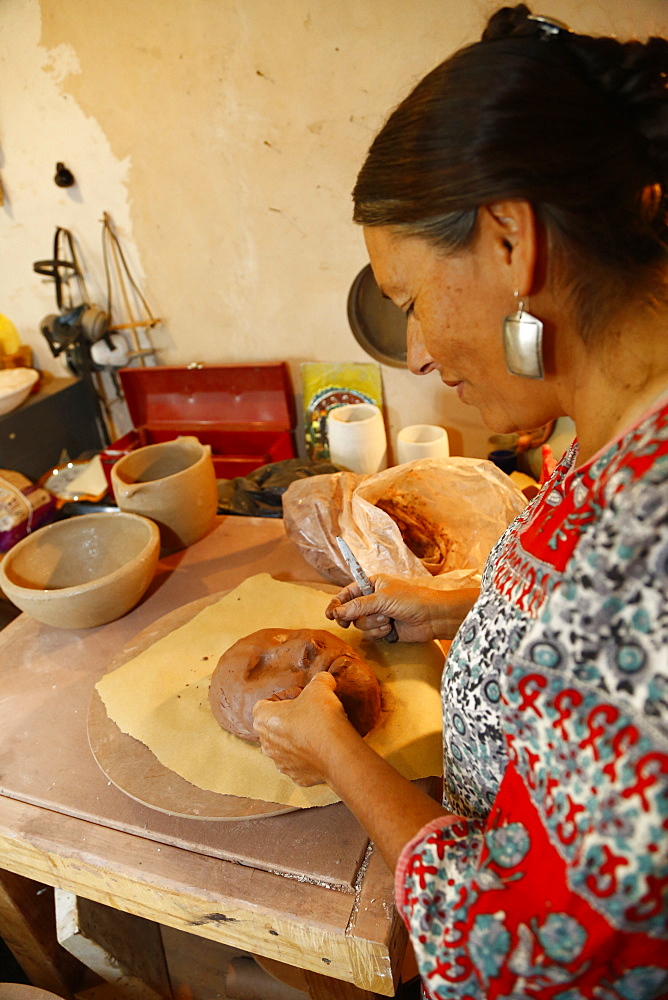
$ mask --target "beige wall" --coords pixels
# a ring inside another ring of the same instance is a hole
[[[351,282],[366,260],[360,232],[350,221],[350,191],[368,144],[389,110],[423,73],[460,45],[477,37],[488,13],[498,5],[487,0],[2,0],[0,7],[0,169],[6,200],[0,211],[0,312],[10,316],[34,351],[39,367],[63,374],[38,331],[40,319],[54,310],[53,285],[32,272],[32,261],[50,256],[55,226],[71,228],[81,248],[91,299],[104,305],[100,220],[105,210],[111,216],[153,311],[163,319],[153,336],[162,364],[287,359],[298,395],[300,361],[369,361],[349,331],[345,303]],[[386,408],[391,437],[406,423],[430,421],[449,427],[455,453],[486,455],[488,434],[475,414],[432,377],[422,381],[402,369],[382,366]],[[667,0],[546,0],[545,10],[583,30],[641,36],[668,33]],[[59,189],[52,180],[57,160],[65,162],[77,178],[76,188]]]

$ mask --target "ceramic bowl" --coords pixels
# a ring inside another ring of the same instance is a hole
[[[11,412],[26,400],[40,375],[34,368],[9,368],[0,370],[0,415]]]
[[[209,445],[204,445],[194,436],[180,436],[173,440],[150,445],[131,451],[115,463],[111,470],[111,483],[116,503],[121,510],[135,513],[151,518],[158,526],[164,553],[171,553],[191,545],[205,535],[211,527],[216,515],[218,500],[217,482]]]
[[[123,512],[102,512],[69,518],[38,529],[10,549],[0,565],[0,587],[12,603],[31,616],[46,624],[64,628],[87,628],[102,625],[119,618],[137,604],[153,578],[160,551],[160,538],[157,526],[144,516]]]

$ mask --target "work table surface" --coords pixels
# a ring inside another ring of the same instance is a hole
[[[87,717],[94,686],[120,650],[148,626],[181,606],[233,588],[248,577],[265,571],[278,580],[325,583],[286,537],[281,519],[219,517],[213,530],[197,544],[161,560],[152,585],[140,604],[122,619],[91,631],[51,629],[22,614],[0,633],[0,868],[168,925],[329,977],[313,987],[313,997],[362,997],[393,994],[406,936],[393,908],[392,877],[352,815],[341,803],[319,809],[300,810],[277,816],[240,820],[203,820],[173,816],[138,802],[115,787],[97,764],[88,745]]]

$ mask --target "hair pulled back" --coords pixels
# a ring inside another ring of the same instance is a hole
[[[668,231],[668,41],[660,38],[622,43],[613,38],[579,35],[547,19],[534,18],[525,4],[500,8],[490,19],[480,42],[463,48],[428,74],[393,112],[371,146],[353,192],[355,221],[366,226],[386,225],[424,238],[448,251],[466,247],[474,233],[478,207],[499,199],[520,198],[530,201],[546,225],[554,243],[566,251],[577,286],[574,290],[584,330],[605,299],[622,295],[639,280],[647,280],[665,260]]]

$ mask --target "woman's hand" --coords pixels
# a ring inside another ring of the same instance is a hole
[[[304,786],[326,782],[357,817],[381,852],[389,868],[393,871],[402,848],[425,825],[443,814],[442,806],[401,775],[369,746],[348,721],[340,701],[334,693],[336,682],[332,675],[324,671],[316,674],[295,700],[263,700],[256,703],[254,710],[254,724],[264,752],[273,759],[278,769],[298,784]],[[454,822],[457,817],[444,817],[444,823]]]
[[[478,589],[443,591],[408,583],[400,578],[379,574],[371,579],[375,589],[373,594],[363,597],[357,584],[351,584],[334,596],[325,610],[325,616],[346,628],[353,624],[370,638],[383,640],[391,628],[390,618],[394,621],[399,640],[409,642],[423,642],[437,638],[452,639],[478,595]]]
[[[335,693],[336,679],[325,670],[315,675],[295,700],[266,699],[257,702],[254,708],[254,727],[259,737],[263,752],[273,760],[277,768],[299,785],[308,786],[329,781],[329,761],[336,756],[337,740],[362,741],[360,737],[348,721],[341,703]]]
[[[260,700],[254,707],[254,723],[264,753],[273,759],[278,769],[299,785],[306,786],[326,782],[355,814],[383,855],[389,868],[393,871],[402,848],[424,825],[444,814],[441,806],[400,774],[371,748],[347,720],[341,703],[334,692],[336,684],[334,677],[325,671],[316,674],[295,700]],[[456,817],[446,817],[445,822],[453,821]]]

